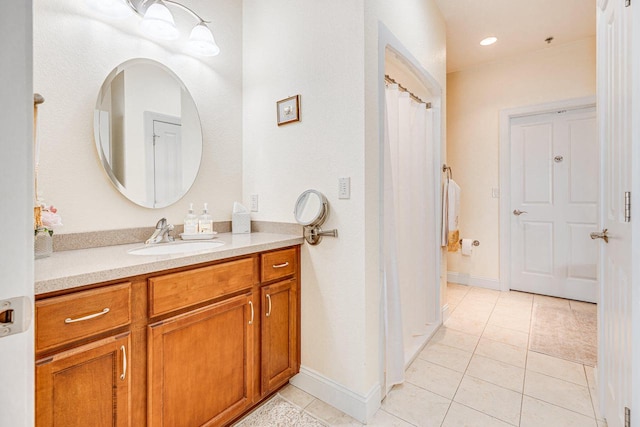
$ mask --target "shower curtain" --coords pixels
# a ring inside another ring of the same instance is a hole
[[[428,196],[432,190],[429,186],[427,151],[431,142],[432,116],[424,104],[413,101],[406,92],[401,92],[394,83],[386,88],[386,110],[384,147],[383,242],[384,251],[383,310],[385,325],[385,366],[387,390],[404,380],[405,346],[417,335],[425,335],[428,322],[427,267],[428,245],[433,243],[428,238],[426,214],[433,207]]]

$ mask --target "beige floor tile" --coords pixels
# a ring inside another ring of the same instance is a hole
[[[475,378],[465,375],[455,396],[454,401],[462,404],[511,424],[518,425],[519,421],[522,394],[521,394]]]
[[[496,360],[474,354],[465,374],[520,393],[522,393],[523,389],[525,370]]]
[[[523,322],[531,320],[532,312],[530,308],[524,309],[512,306],[506,306],[503,304],[494,308],[492,315],[497,318],[498,317],[508,318],[510,320],[517,320]]]
[[[452,316],[445,322],[445,326],[449,328],[457,330],[471,334],[480,336],[485,328],[486,322],[466,318],[463,316],[458,316],[454,318],[452,313]],[[456,308],[456,314],[460,311]]]
[[[534,295],[534,304],[550,306],[553,306],[561,308],[570,308],[569,300],[565,299],[547,296],[541,295]]]
[[[524,316],[513,316],[497,313],[493,313],[489,319],[488,324],[497,326],[522,332],[529,333],[530,327],[530,318]]]
[[[479,340],[479,336],[472,335],[442,326],[434,335],[429,342],[432,343],[437,343],[467,351],[473,352]]]
[[[597,315],[597,305],[593,303],[589,303],[585,302],[577,301],[570,300],[569,302],[571,309],[576,311],[593,314],[594,316]]]
[[[597,423],[598,427],[608,427],[607,423],[605,422],[607,421],[602,420],[598,420]]]
[[[379,409],[371,420],[367,423],[367,427],[412,427],[413,425],[383,410]]]
[[[596,374],[595,368],[590,366],[584,365],[585,373],[586,375],[589,388],[597,389],[597,385]]]
[[[463,405],[456,402],[453,402],[446,416],[442,427],[508,427],[512,425],[480,412]]]
[[[494,309],[498,312],[504,312],[508,314],[524,315],[531,316],[532,308],[532,303],[527,301],[526,301],[499,299],[496,303]]]
[[[506,292],[502,292],[500,295],[499,300],[510,300],[514,301],[533,302],[533,294],[526,293],[517,291],[510,291]]]
[[[408,383],[395,386],[382,403],[383,410],[416,426],[423,426],[427,427],[440,426],[452,401],[443,397]]]
[[[483,333],[482,337],[514,346],[526,348],[528,346],[529,334],[527,333],[505,328],[491,324],[488,324]]]
[[[481,338],[475,352],[475,354],[483,356],[525,369],[527,351],[526,348],[518,347],[496,341],[490,340],[485,338]]]
[[[473,290],[478,288],[474,288],[468,292],[465,296],[465,301],[470,300],[477,302],[494,303],[498,300],[499,296],[498,294],[479,292]],[[493,291],[496,292],[498,291]]]
[[[316,399],[305,408],[305,412],[322,421],[332,426],[338,426],[361,427],[363,424],[337,409],[317,399]]]
[[[574,412],[528,396],[524,396],[522,406],[521,427],[596,427],[596,423],[595,419]]]
[[[278,394],[290,402],[302,408],[304,408],[310,404],[315,398],[311,395],[300,389],[290,384],[279,390]]]
[[[464,302],[457,306],[456,312],[452,312],[451,316],[448,321],[452,321],[466,322],[471,321],[476,322],[483,325],[486,324],[491,314],[491,311],[484,312],[480,311],[473,311],[464,305]]]
[[[588,388],[566,381],[535,372],[531,371],[526,371],[525,380],[524,394],[549,403],[574,411],[595,419],[593,408],[590,395]]]
[[[422,352],[418,354],[418,358],[460,372],[464,372],[471,358],[472,353],[466,351],[436,343],[437,344],[428,344]]]
[[[583,365],[536,352],[529,351],[528,353],[526,369],[574,383],[582,386],[587,387],[588,385]]]
[[[452,399],[462,378],[463,374],[458,372],[433,363],[417,358],[406,371],[406,381],[444,397],[450,399]]]

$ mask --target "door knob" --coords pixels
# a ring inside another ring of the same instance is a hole
[[[513,212],[514,215],[516,216],[520,216],[521,214],[525,214],[528,212],[526,211],[521,211],[517,209],[516,208]]]
[[[602,232],[594,232],[590,233],[590,237],[594,240],[599,238],[604,240],[606,244],[607,242],[608,244],[608,234],[607,236],[608,229],[603,229]]]

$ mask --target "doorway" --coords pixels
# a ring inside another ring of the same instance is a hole
[[[592,302],[597,302],[598,276],[598,245],[590,241],[589,233],[596,230],[598,218],[599,149],[595,124],[595,96],[503,110],[500,113],[500,267],[500,290],[505,291],[512,289]],[[577,182],[582,174],[595,182]],[[584,143],[585,133],[590,135]]]
[[[595,106],[575,109],[563,109],[546,113],[515,117],[510,120],[510,189],[511,211],[510,220],[511,236],[510,289],[589,302],[596,302],[598,294],[599,245],[590,239],[590,233],[597,232],[599,207],[599,152]]]

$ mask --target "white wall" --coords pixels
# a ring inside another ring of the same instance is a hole
[[[387,1],[286,1],[244,0],[244,142],[243,193],[246,204],[251,194],[259,194],[261,210],[253,216],[261,220],[293,222],[293,204],[300,193],[309,188],[320,190],[329,200],[331,212],[325,227],[339,229],[338,239],[326,238],[316,247],[303,246],[302,258],[302,365],[355,394],[357,399],[366,399],[374,394],[379,381],[379,215],[378,98],[380,81],[378,77],[378,21],[382,20],[445,88],[445,26],[434,1],[391,2]],[[276,100],[301,93],[301,122],[280,127],[276,126]],[[338,200],[338,177],[351,177],[351,200]]]
[[[497,286],[499,277],[499,198],[492,198],[491,189],[499,186],[499,112],[504,109],[594,95],[596,90],[595,65],[595,37],[571,43],[549,47],[539,51],[511,57],[501,61],[482,65],[448,75],[448,117],[447,121],[448,147],[447,163],[452,166],[455,180],[462,188],[460,221],[461,237],[477,239],[481,242],[470,258],[461,256],[459,252],[448,256],[448,271],[472,276],[472,280],[485,279]]]
[[[364,141],[364,55],[363,0],[345,2],[338,0],[319,2],[244,0],[244,194],[246,203],[250,194],[259,194],[260,211],[252,217],[260,220],[294,222],[293,211],[295,200],[305,189],[314,188],[325,194],[330,204],[330,215],[323,228],[339,230],[339,238],[325,238],[317,247],[303,246],[302,255],[302,364],[360,394],[365,394],[371,385],[365,383],[363,365],[365,359],[364,274],[364,195],[362,190],[364,175],[363,151]],[[276,126],[276,101],[296,94],[301,94],[301,121],[280,127]],[[351,177],[351,200],[337,200],[338,177]]]
[[[0,246],[0,300],[25,295],[33,302],[33,176],[32,155],[33,138],[32,37],[32,5],[30,1],[0,1],[0,50],[2,57],[0,68],[0,103],[1,107],[0,124],[3,131],[0,141],[2,152],[0,163],[0,214],[11,221],[3,231]],[[0,427],[28,427],[34,425],[34,330],[32,321],[27,332],[0,338]]]
[[[242,3],[235,0],[219,0],[215,2],[192,0],[184,2],[209,21],[222,52],[214,58],[197,58],[180,52],[179,42],[155,42],[140,34],[138,27],[140,19],[134,15],[121,21],[113,21],[98,15],[87,7],[85,1],[69,0],[35,0],[34,5],[34,90],[43,94],[45,101],[40,110],[41,160],[39,178],[39,190],[45,201],[59,208],[64,225],[58,232],[65,233],[147,226],[153,226],[163,215],[172,223],[182,223],[189,202],[193,201],[197,207],[208,201],[214,220],[229,220],[233,202],[242,196]],[[93,140],[93,112],[99,90],[105,77],[118,64],[135,57],[145,57],[161,62],[174,71],[190,91],[198,108],[202,124],[204,147],[200,171],[192,188],[183,199],[173,206],[155,210],[139,207],[122,196],[112,185],[102,169]],[[188,35],[193,21],[174,8],[177,25]]]

